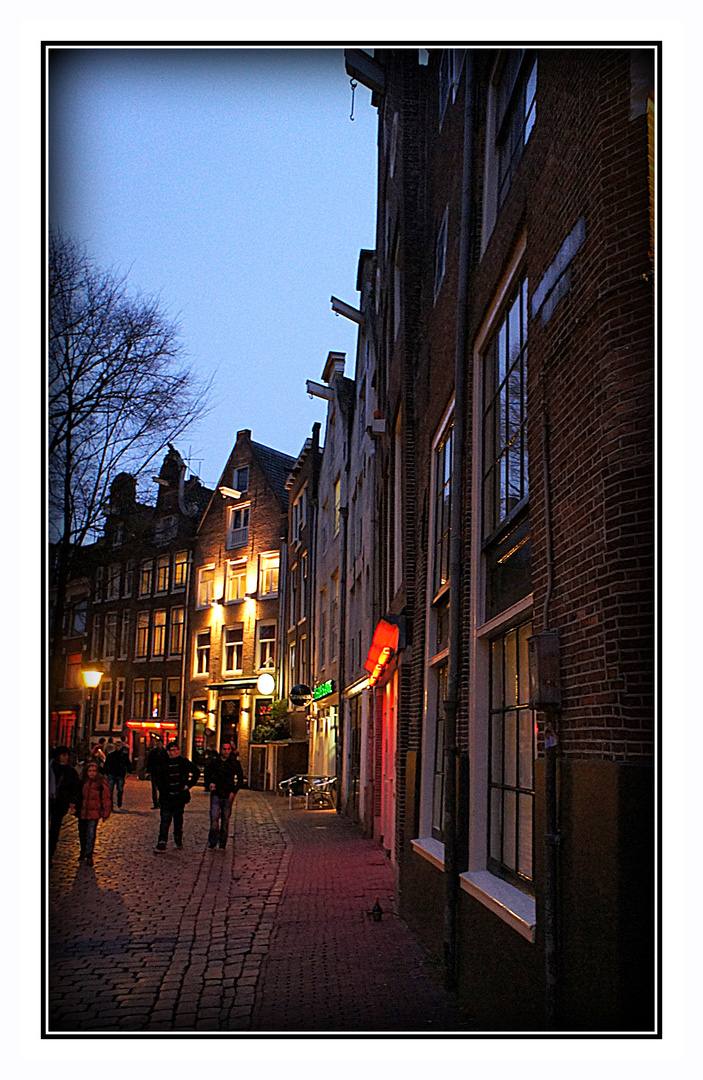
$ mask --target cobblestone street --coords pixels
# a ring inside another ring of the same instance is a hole
[[[236,798],[226,851],[207,849],[208,796],[197,787],[186,810],[183,849],[177,850],[170,839],[166,853],[154,855],[159,813],[151,808],[150,784],[129,777],[122,809],[99,825],[93,869],[78,861],[76,820],[66,816],[49,881],[48,1029],[50,1033],[146,1032],[463,1032],[475,1027],[442,988],[439,968],[426,957],[407,925],[393,913],[393,874],[384,854],[343,817],[330,810],[307,811],[268,794],[244,790]],[[368,916],[377,895],[385,915],[379,923]]]

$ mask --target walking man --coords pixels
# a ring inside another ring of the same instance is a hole
[[[210,828],[208,842],[210,850],[216,847],[219,838],[219,848],[223,850],[226,846],[230,816],[235,796],[243,782],[243,770],[228,741],[221,745],[219,757],[206,765],[204,779],[205,789],[210,792]]]
[[[131,764],[127,747],[123,745],[119,737],[114,744],[114,748],[106,756],[104,769],[114,809],[114,790],[117,786],[117,807],[121,809],[125,782],[125,778]]]
[[[172,740],[167,747],[168,759],[158,765],[156,783],[159,795],[160,825],[158,840],[155,851],[159,853],[165,851],[170,827],[173,820],[174,842],[177,848],[182,848],[184,807],[190,800],[190,789],[198,780],[200,771],[190,760],[180,754],[178,743]]]

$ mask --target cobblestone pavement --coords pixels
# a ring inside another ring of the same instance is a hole
[[[154,855],[159,813],[151,808],[150,784],[129,777],[122,809],[99,825],[93,869],[79,861],[76,821],[66,816],[49,881],[48,1031],[52,1033],[143,1032],[417,1032],[474,1030],[474,1026],[441,987],[437,968],[430,963],[406,925],[393,912],[393,875],[385,855],[344,817],[327,810],[306,811],[268,794],[243,791],[236,798],[226,851],[207,849],[208,795],[196,787],[185,813],[184,847]],[[368,917],[377,895],[385,914],[379,923]]]

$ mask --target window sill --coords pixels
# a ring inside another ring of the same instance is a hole
[[[462,873],[460,877],[460,887],[480,902],[530,942],[535,943],[536,910],[536,903],[534,899],[486,870]]]
[[[459,877],[461,889],[476,899],[532,944],[535,940],[536,904],[534,899],[486,870],[461,873]],[[441,871],[444,871],[444,844],[429,836],[411,840],[413,850]]]

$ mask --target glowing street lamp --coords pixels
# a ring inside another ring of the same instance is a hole
[[[90,707],[92,700],[94,691],[99,685],[103,676],[103,672],[95,669],[87,669],[82,671],[82,676],[84,684],[88,691],[88,703]],[[81,717],[81,725],[80,740],[82,743],[84,736],[85,711],[83,709]]]

